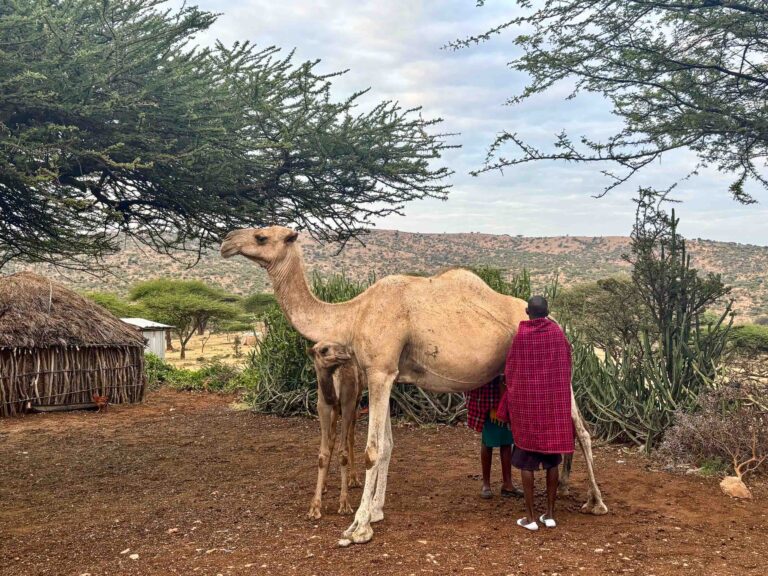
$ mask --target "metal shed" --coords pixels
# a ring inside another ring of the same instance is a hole
[[[146,340],[145,350],[153,353],[159,357],[164,358],[166,343],[166,339],[165,335],[166,331],[173,329],[175,327],[140,318],[121,318],[122,321],[139,329]]]

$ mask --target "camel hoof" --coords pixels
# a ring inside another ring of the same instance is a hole
[[[322,516],[320,504],[319,506],[314,504],[310,506],[309,512],[306,515],[308,519],[313,520],[319,520]]]
[[[350,535],[352,542],[356,544],[363,544],[368,542],[372,539],[373,535],[373,530],[369,524],[361,528],[358,528],[355,532]]]
[[[357,488],[362,486],[362,484],[360,480],[357,476],[352,476],[354,477],[351,477],[348,483],[348,487],[351,488]]]
[[[582,507],[581,511],[584,513],[588,513],[594,515],[604,515],[608,513],[608,509],[606,505],[602,502],[596,504],[592,502],[586,502]]]
[[[383,510],[373,510],[371,513],[371,518],[370,522],[372,523],[376,523],[381,521],[384,519],[384,515]]]
[[[340,501],[340,503],[338,511],[339,514],[350,514],[354,511],[347,500],[342,500],[344,501]]]

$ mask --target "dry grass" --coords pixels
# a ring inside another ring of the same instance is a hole
[[[232,365],[242,365],[247,358],[248,354],[253,348],[242,343],[245,339],[242,332],[209,335],[206,331],[205,337],[207,340],[203,349],[202,337],[196,334],[191,339],[187,346],[185,360],[180,360],[180,346],[177,338],[173,339],[174,352],[165,352],[165,360],[176,368],[193,369],[198,369],[207,361],[219,360],[224,363]],[[241,338],[241,356],[237,358],[235,350],[235,338],[238,334]]]

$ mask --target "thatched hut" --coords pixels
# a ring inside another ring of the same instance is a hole
[[[142,400],[145,388],[143,338],[138,330],[122,322],[104,308],[50,280],[27,272],[0,277],[0,416],[13,415],[35,406],[56,406],[91,403],[93,393],[108,397],[110,403],[136,402]]]

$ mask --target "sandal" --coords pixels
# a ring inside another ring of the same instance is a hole
[[[488,487],[484,487],[481,489],[480,498],[483,499],[491,499],[493,495],[491,489]]]
[[[550,528],[555,528],[557,525],[556,521],[552,518],[545,518],[546,515],[541,515],[539,518],[539,522],[543,524],[544,524],[545,527]]]
[[[530,531],[537,531],[539,528],[538,524],[534,521],[526,524],[527,518],[521,518],[516,521],[518,526]]]
[[[524,492],[518,488],[514,488],[511,490],[507,490],[503,488],[501,490],[501,495],[506,498],[514,497],[517,498],[521,498],[524,496]]]

